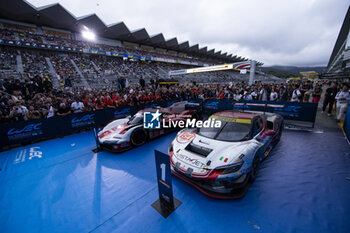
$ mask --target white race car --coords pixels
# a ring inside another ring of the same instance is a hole
[[[269,153],[273,147],[279,140],[281,136],[283,127],[283,119],[280,115],[272,113],[248,112],[223,111],[214,114],[209,118],[221,121],[221,127],[217,128],[212,127],[193,129],[185,129],[179,132],[169,148],[169,153],[171,164],[173,174],[194,186],[207,195],[218,198],[238,198],[243,196],[247,190],[250,182],[254,181],[258,173],[259,164]]]
[[[115,120],[107,124],[98,134],[98,139],[100,143],[101,148],[104,149],[115,152],[119,152],[127,150],[133,147],[142,145],[149,140],[158,137],[174,130],[174,128],[160,129],[143,129],[143,112],[154,112],[159,111],[162,115],[161,114],[162,121],[167,121],[171,118],[172,121],[182,121],[188,118],[200,118],[200,113],[195,110],[186,110],[185,107],[189,103],[186,101],[181,101],[183,102],[178,102],[166,108],[146,109],[141,110],[137,112],[134,116]],[[174,115],[181,116],[174,118]]]

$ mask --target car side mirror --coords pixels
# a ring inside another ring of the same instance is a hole
[[[267,135],[274,135],[276,132],[277,131],[269,130],[264,133]]]
[[[131,115],[126,116],[127,119],[130,119],[131,117]]]

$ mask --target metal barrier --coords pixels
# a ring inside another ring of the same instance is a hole
[[[138,110],[146,108],[151,108],[157,106],[166,107],[174,103],[174,101],[159,101],[150,104],[146,104],[135,106],[129,106],[103,109],[94,111],[74,113],[63,116],[56,116],[49,118],[44,118],[36,120],[32,120],[5,124],[0,124],[0,149],[9,146],[18,144],[35,142],[36,141],[54,137],[62,136],[83,130],[92,128],[98,126],[103,126],[112,120],[135,114]]]
[[[110,108],[87,112],[74,113],[64,116],[56,116],[49,118],[3,124],[0,125],[0,148],[18,144],[35,142],[36,141],[65,135],[99,126],[103,126],[112,120],[135,114],[138,111],[145,108],[152,108],[156,106],[166,107],[171,105],[176,101],[158,101],[150,104],[146,104],[135,106],[127,106],[114,108]],[[200,98],[188,101],[194,103],[203,103],[203,111],[209,113],[226,110],[238,109],[261,111],[274,112],[280,114],[286,119],[298,121],[302,121],[314,123],[317,110],[317,104],[313,103],[274,102],[248,101],[240,101],[241,104],[233,104],[237,101],[226,99],[208,99],[203,102]],[[350,122],[347,126],[350,127]],[[345,132],[349,132],[349,129]]]
[[[204,111],[208,113],[226,110],[240,110],[263,111],[277,113],[283,116],[287,120],[309,122],[314,124],[316,117],[318,103],[310,103],[288,102],[264,101],[248,101],[242,100],[238,102],[232,99],[209,99],[204,101]]]

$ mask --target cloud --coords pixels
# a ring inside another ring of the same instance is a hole
[[[335,2],[331,0],[291,0],[287,1],[273,0],[252,0],[248,1],[238,0],[199,0],[195,1],[181,0],[173,1],[153,0],[149,1],[139,0],[101,0],[97,1],[91,0],[60,0],[59,2],[76,16],[80,16],[95,13],[108,25],[117,22],[124,21],[130,30],[138,29],[145,27],[149,34],[153,35],[162,32],[167,39],[177,37],[179,42],[189,41],[191,45],[199,43],[201,47],[208,46],[208,50],[214,48],[218,51],[231,53],[258,60],[268,65],[278,64],[283,65],[326,65],[331,53],[349,4],[347,0],[339,0]],[[35,7],[57,2],[52,0],[29,0]]]

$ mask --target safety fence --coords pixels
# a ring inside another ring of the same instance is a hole
[[[152,108],[156,106],[165,107],[172,105],[175,101],[159,101],[151,104],[110,108],[87,112],[82,112],[70,114],[63,116],[56,116],[49,118],[3,124],[0,125],[0,149],[13,145],[28,143],[50,138],[62,136],[83,130],[99,126],[103,126],[112,120],[135,114],[139,110],[147,108]],[[298,121],[302,121],[314,123],[317,110],[317,104],[311,103],[272,102],[250,101],[243,101],[237,102],[233,100],[225,99],[208,99],[204,101],[200,99],[188,101],[201,104],[198,107],[206,113],[211,113],[224,110],[249,110],[273,112],[280,114],[286,119]]]
[[[108,108],[94,111],[74,113],[63,116],[56,116],[48,118],[18,122],[0,125],[0,148],[2,148],[13,145],[32,142],[49,138],[62,136],[83,130],[98,126],[102,126],[113,120],[135,114],[138,110],[146,108],[151,108],[156,106],[167,107],[174,103],[174,101],[158,101],[151,104],[133,106],[129,106],[113,108]]]
[[[220,100],[214,99],[209,99],[204,102],[203,107],[205,112],[215,112],[225,110],[233,110],[262,111],[277,113],[284,117],[283,118],[287,120],[300,121],[314,123],[316,118],[318,103],[310,103],[288,102],[264,101],[246,101],[242,100],[238,102],[230,99],[224,99]]]

